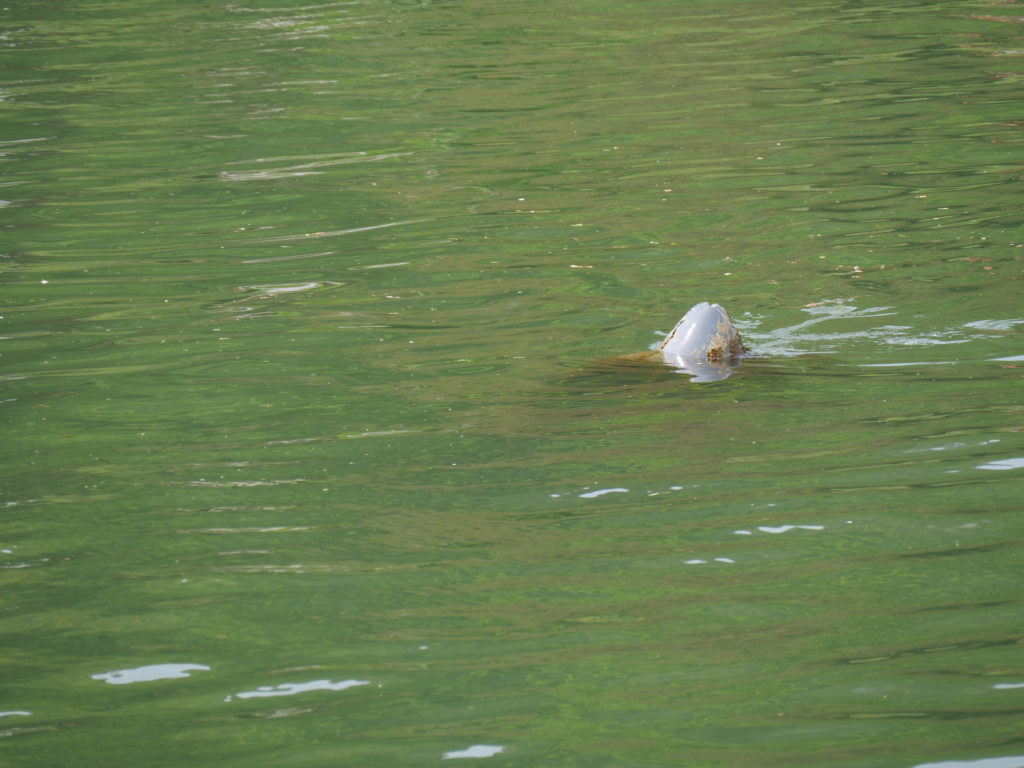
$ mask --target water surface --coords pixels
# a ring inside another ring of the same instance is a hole
[[[1020,71],[1024,28],[1018,3],[588,2],[565,7],[535,2],[117,3],[11,4],[2,12],[0,402],[4,419],[0,596],[4,654],[0,746],[11,765],[379,766],[473,759],[520,766],[1024,766],[1020,491],[1024,457]],[[668,369],[615,359],[646,348],[701,299],[726,305],[752,353],[725,381],[697,384]]]

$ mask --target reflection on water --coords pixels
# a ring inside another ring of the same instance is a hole
[[[124,669],[90,675],[92,679],[99,680],[112,684],[121,685],[165,679],[186,678],[191,676],[190,672],[198,670],[205,671],[211,670],[209,666],[197,664],[164,663],[155,665],[150,665],[129,669]]]
[[[766,533],[778,534],[797,529],[817,531],[824,530],[824,526],[820,525],[792,525],[786,524],[775,526],[758,526],[756,530]],[[740,529],[733,532],[738,535],[752,535],[752,531]]]
[[[464,758],[482,758],[491,757],[504,751],[504,747],[500,746],[484,745],[474,745],[464,749],[445,752],[443,755],[443,759]]]
[[[336,682],[324,679],[311,681],[304,683],[284,683],[273,686],[261,686],[252,691],[245,691],[234,694],[234,698],[243,699],[287,696],[314,691],[339,691],[356,686],[368,685],[369,681],[352,679]],[[232,701],[232,696],[228,695],[224,701]]]
[[[578,494],[580,498],[596,498],[611,493],[628,493],[630,489],[622,488],[605,488],[591,491],[588,491]]]
[[[726,361],[697,360],[686,358],[677,358],[667,362],[676,372],[688,375],[693,383],[703,383],[721,381],[729,377],[741,363],[741,357],[736,357]]]
[[[991,461],[984,464],[978,465],[977,469],[992,470],[1008,470],[1024,468],[1024,457],[1016,457]]]

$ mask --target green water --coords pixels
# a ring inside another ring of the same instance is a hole
[[[975,2],[486,2],[160,3],[137,0],[53,4],[14,1],[0,11],[0,446],[0,670],[0,764],[14,766],[411,766],[467,756],[495,766],[912,766],[945,761],[982,768],[1024,767],[1024,649],[1021,494],[1024,488],[1022,122],[1024,35],[1020,4]],[[613,360],[652,345],[693,302],[721,301],[739,324],[752,355],[724,381],[696,384],[672,370]]]

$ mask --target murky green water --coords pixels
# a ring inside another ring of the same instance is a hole
[[[15,766],[407,766],[465,757],[508,766],[1024,766],[1024,650],[1021,495],[1024,476],[1022,163],[1024,7],[1015,2],[513,2],[37,3],[14,1],[1,11],[0,404],[5,431],[0,470],[0,630],[3,634],[0,764]],[[753,353],[727,380],[696,385],[672,370],[612,360],[650,345],[696,300],[727,305]]]

